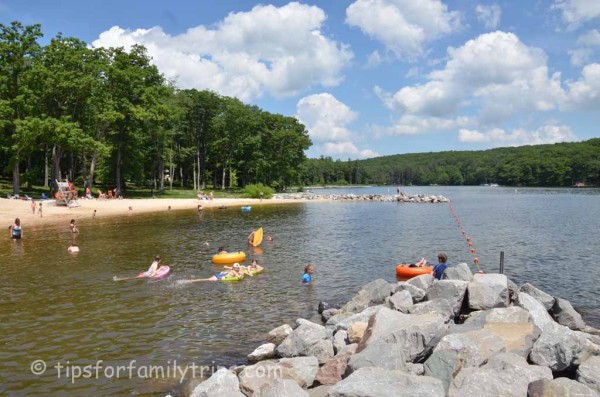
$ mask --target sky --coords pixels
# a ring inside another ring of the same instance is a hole
[[[165,1],[147,0],[0,0],[0,23],[7,24],[16,19],[26,25],[41,23],[45,44],[60,31],[64,36],[80,38],[93,47],[130,47],[135,44],[144,44],[158,69],[180,88],[208,89],[272,112],[295,117],[305,125],[314,145],[307,152],[308,157],[329,156],[335,159],[359,159],[393,154],[486,149],[497,147],[580,141],[600,136],[600,0],[524,0],[514,1],[445,0],[315,0],[306,2],[226,0],[215,1],[189,0]]]

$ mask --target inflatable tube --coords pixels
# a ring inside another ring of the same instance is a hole
[[[259,274],[260,272],[261,274],[264,269],[265,268],[258,270],[249,270],[249,267],[247,267],[247,268],[253,276]]]
[[[239,281],[243,280],[244,276],[245,275],[243,275],[239,277],[228,275],[218,281],[225,282],[232,282]]]
[[[155,275],[151,277],[147,276],[145,272],[140,273],[138,276],[140,278],[151,278],[158,279],[166,277],[170,272],[170,267],[165,265],[159,267]]]
[[[215,264],[230,264],[238,262],[242,262],[246,259],[246,254],[240,251],[238,252],[222,254],[217,254],[212,257],[212,262]]]
[[[408,265],[400,264],[396,266],[396,276],[401,279],[407,279],[424,274],[431,274],[434,267],[409,267]]]

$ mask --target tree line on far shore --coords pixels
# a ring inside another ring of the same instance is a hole
[[[581,142],[549,144],[529,146],[499,148],[481,151],[450,151],[434,153],[416,153],[386,156],[362,160],[335,161],[329,157],[307,160],[306,173],[302,182],[306,185],[343,185],[347,184],[414,185],[477,185],[494,183],[509,186],[554,187],[582,186],[600,186],[600,137]]]
[[[144,46],[133,46],[128,52],[123,48],[90,48],[80,39],[57,36],[44,46],[38,44],[42,34],[40,24],[25,26],[17,21],[7,25],[0,24],[0,168],[1,175],[12,178],[14,194],[19,194],[21,184],[49,186],[55,180],[69,179],[92,188],[95,183],[109,184],[123,190],[126,181],[163,191],[166,184],[202,189],[209,185],[213,188],[239,187],[259,182],[280,190],[297,183],[311,143],[305,127],[294,118],[270,113],[232,98],[194,89],[179,89],[165,78],[152,63]]]

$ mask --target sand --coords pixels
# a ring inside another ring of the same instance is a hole
[[[7,227],[13,223],[16,217],[20,219],[23,226],[62,222],[66,220],[92,218],[96,209],[96,218],[131,214],[167,211],[170,205],[171,210],[196,209],[200,203],[204,209],[217,208],[224,205],[230,207],[236,206],[240,207],[248,205],[253,206],[300,202],[305,202],[305,200],[281,199],[244,199],[224,198],[207,201],[195,199],[125,199],[93,200],[79,199],[79,207],[56,206],[54,200],[36,200],[36,212],[32,215],[31,201],[12,199],[0,199],[0,225]],[[44,212],[41,218],[38,211],[40,202]]]

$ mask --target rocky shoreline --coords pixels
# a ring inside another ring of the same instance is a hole
[[[393,195],[385,194],[336,194],[320,195],[310,192],[303,193],[288,193],[274,194],[273,199],[284,200],[288,199],[293,200],[323,200],[346,201],[364,201],[387,202],[418,203],[445,203],[449,201],[446,197],[439,195],[426,195],[420,194],[410,195],[402,193]]]
[[[189,389],[192,397],[240,397],[249,396],[272,397],[282,396],[295,397],[490,396],[600,396],[600,330],[588,326],[568,301],[548,294],[527,283],[519,287],[503,274],[472,274],[466,263],[447,269],[446,279],[439,281],[428,275],[421,275],[404,282],[392,283],[379,279],[366,284],[348,303],[336,309],[323,302],[319,306],[322,324],[298,318],[295,329],[286,324],[269,331],[265,343],[248,355],[248,365],[227,369],[222,367],[207,380]]]

